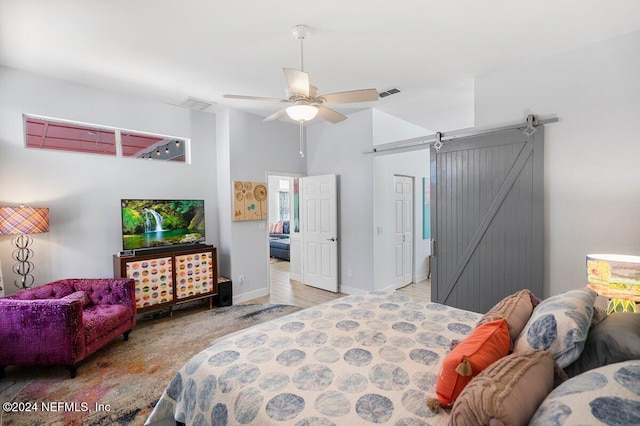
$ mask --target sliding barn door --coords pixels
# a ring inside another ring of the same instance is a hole
[[[432,301],[477,312],[484,313],[502,298],[524,288],[530,288],[536,296],[543,297],[543,127],[538,125],[536,133],[529,137],[519,130],[511,130],[444,142],[440,150],[431,147],[431,167],[432,229],[435,242],[435,256],[432,260]]]

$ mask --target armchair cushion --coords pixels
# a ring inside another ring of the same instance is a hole
[[[131,318],[132,313],[131,308],[121,305],[94,305],[84,309],[83,316],[83,322],[85,341],[90,342],[103,335],[107,335],[121,324]]]
[[[64,280],[60,280],[43,286],[24,290],[7,297],[23,300],[32,300],[55,299],[60,299],[73,293],[74,291],[72,286]]]

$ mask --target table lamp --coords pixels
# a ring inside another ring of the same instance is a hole
[[[39,208],[25,207],[21,205],[20,207],[0,207],[0,234],[13,235],[17,235],[11,240],[16,249],[12,252],[12,257],[17,263],[12,267],[13,272],[21,277],[20,285],[16,284],[17,287],[24,289],[32,286],[34,282],[34,278],[31,273],[35,267],[31,261],[34,254],[29,247],[33,241],[29,234],[49,232],[49,212],[48,208]]]
[[[640,302],[640,256],[609,254],[591,254],[586,256],[587,276],[587,287],[594,289],[599,295],[610,298],[607,310],[608,314],[615,312],[640,312],[635,302]]]

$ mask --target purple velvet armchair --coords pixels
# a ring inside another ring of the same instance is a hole
[[[4,373],[4,368],[9,365],[65,365],[74,378],[78,365],[87,357],[111,341],[119,335],[123,333],[125,342],[136,323],[136,308],[134,283],[133,279],[111,278],[109,279],[64,279],[38,287],[21,291],[0,299],[0,378]]]

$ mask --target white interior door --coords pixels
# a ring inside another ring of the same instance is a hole
[[[413,282],[413,178],[404,176],[394,176],[394,209],[395,215],[394,242],[395,264],[395,287],[399,288]]]
[[[338,259],[337,204],[337,181],[335,173],[329,175],[313,176],[301,178],[301,222],[303,246],[303,283],[315,287],[334,292],[338,292]]]

